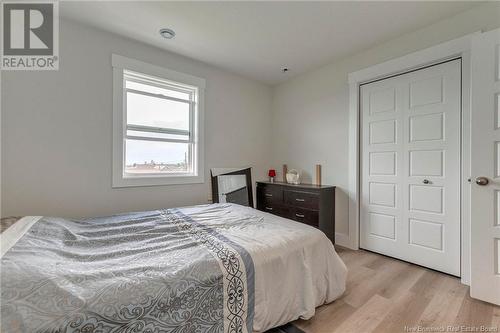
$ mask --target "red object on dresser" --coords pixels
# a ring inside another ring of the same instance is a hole
[[[276,170],[272,169],[271,168],[268,172],[268,176],[271,177],[276,177]]]

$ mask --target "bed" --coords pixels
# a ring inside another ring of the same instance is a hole
[[[225,203],[125,214],[81,220],[44,217],[24,217],[4,231],[1,236],[1,313],[2,332],[261,332],[300,318],[307,319],[313,316],[317,306],[334,301],[344,292],[347,270],[328,238],[320,231],[312,227],[236,204]]]

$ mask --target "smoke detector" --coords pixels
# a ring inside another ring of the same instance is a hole
[[[161,28],[159,32],[161,36],[167,39],[171,39],[175,37],[176,33],[171,29],[167,28],[163,28],[162,30]]]

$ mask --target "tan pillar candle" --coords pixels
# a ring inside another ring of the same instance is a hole
[[[321,185],[321,166],[322,165],[318,164],[316,166],[316,183],[317,185]]]

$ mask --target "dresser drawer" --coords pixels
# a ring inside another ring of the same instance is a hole
[[[310,184],[301,184],[297,185],[280,182],[257,182],[257,209],[266,212],[288,219],[289,222],[295,221],[315,227],[324,232],[327,237],[334,243],[335,239],[335,186],[322,186]]]
[[[319,216],[318,211],[304,209],[298,208],[291,208],[289,211],[289,218],[298,222],[299,222],[313,226],[317,228],[319,227]]]
[[[277,186],[267,186],[263,185],[265,186],[258,186],[257,189],[257,194],[259,198],[261,198],[262,201],[267,204],[282,204],[283,200],[283,191],[281,187]]]
[[[265,212],[266,212],[283,217],[285,217],[289,215],[289,213],[288,208],[284,207],[285,206],[280,206],[272,204],[263,204],[259,209]]]
[[[319,210],[319,195],[316,193],[296,191],[286,190],[284,192],[284,200],[286,205],[309,209]]]

